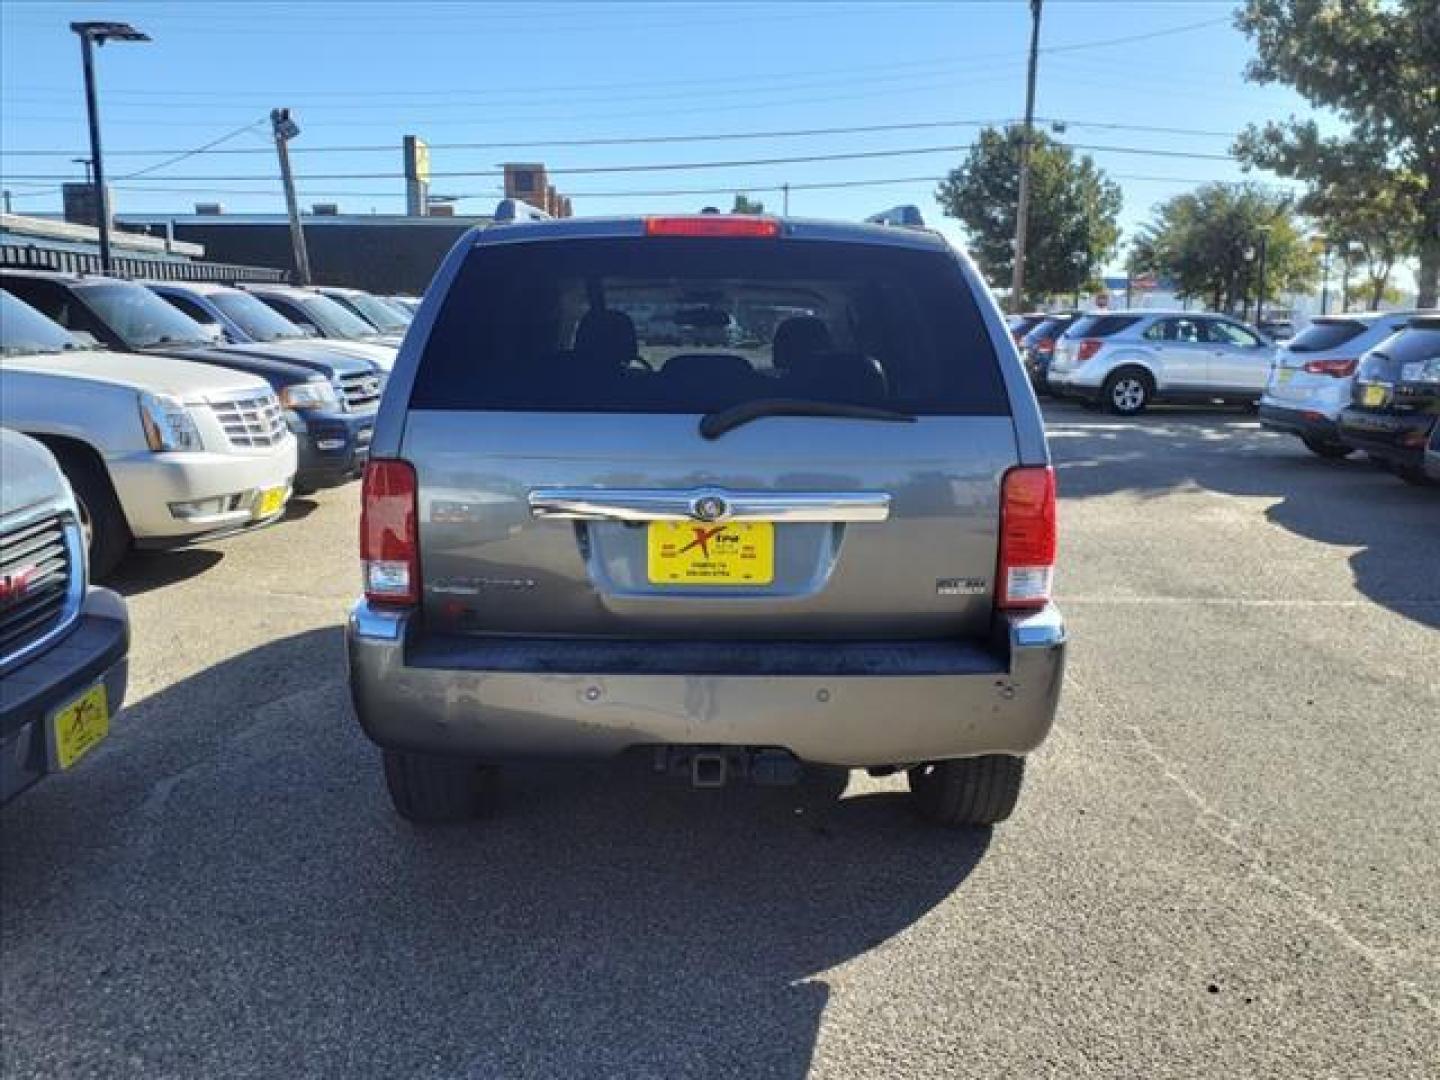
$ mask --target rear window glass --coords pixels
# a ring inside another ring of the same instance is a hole
[[[1071,320],[1067,318],[1048,318],[1039,323],[1023,337],[1022,344],[1027,345],[1032,345],[1045,338],[1055,338],[1065,331]]]
[[[707,413],[752,400],[792,398],[877,406],[917,414],[1006,414],[1008,407],[995,351],[975,301],[950,255],[876,245],[794,241],[670,238],[623,238],[480,246],[471,253],[446,296],[417,372],[411,405],[416,408],[465,410]]]
[[[1398,364],[1405,365],[1440,358],[1440,328],[1408,328],[1385,340],[1375,347],[1375,353],[1382,354]]]
[[[1288,342],[1288,348],[1293,352],[1317,352],[1336,348],[1360,336],[1365,330],[1365,324],[1356,321],[1346,320],[1318,320],[1313,322]]]
[[[1089,315],[1081,317],[1074,322],[1065,333],[1065,337],[1076,338],[1084,337],[1101,338],[1110,336],[1140,322],[1140,316],[1105,315]]]

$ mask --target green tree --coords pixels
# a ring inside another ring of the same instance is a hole
[[[1315,105],[1335,111],[1351,126],[1343,137],[1322,137],[1315,122],[1290,119],[1247,128],[1234,150],[1247,163],[1307,182],[1318,196],[1329,199],[1329,192],[1352,190],[1357,175],[1368,179],[1371,189],[1394,201],[1404,219],[1415,223],[1413,246],[1419,255],[1419,303],[1434,307],[1440,288],[1440,5],[1434,0],[1247,0],[1236,16],[1237,25],[1252,38],[1258,53],[1245,72],[1255,83],[1286,83]]]
[[[1121,191],[1088,156],[1081,157],[1038,130],[1032,140],[1029,225],[1027,230],[1026,283],[1029,300],[1070,293],[1090,280],[1094,272],[1114,254],[1120,235],[1118,218],[1122,205]],[[1004,130],[989,127],[981,132],[965,161],[941,182],[935,196],[946,214],[962,222],[978,265],[990,281],[1009,285],[1013,264],[1013,242],[1017,212],[1020,139],[1023,129],[1016,125]]]
[[[745,194],[737,193],[734,198],[734,203],[731,212],[737,214],[763,214],[765,209],[762,201],[749,199]]]
[[[1265,301],[1285,292],[1308,288],[1316,279],[1319,261],[1312,247],[1303,239],[1290,199],[1252,184],[1240,185],[1213,183],[1167,200],[1156,208],[1154,219],[1140,230],[1130,252],[1129,265],[1132,272],[1152,272],[1174,278],[1182,296],[1202,299],[1214,309],[1229,311],[1259,291],[1259,251],[1263,235],[1266,261]]]
[[[1331,249],[1346,253],[1346,263],[1357,265],[1362,272],[1369,309],[1377,310],[1381,302],[1396,293],[1390,287],[1393,270],[1399,260],[1415,253],[1420,226],[1419,215],[1414,199],[1394,186],[1393,178],[1357,171],[1325,186],[1313,188],[1299,203],[1299,208],[1318,222]]]

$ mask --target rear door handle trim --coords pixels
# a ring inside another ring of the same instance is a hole
[[[799,523],[845,523],[882,522],[888,520],[891,496],[884,492],[802,492],[734,491],[718,488],[682,490],[550,488],[532,490],[528,496],[532,517],[568,520],[638,522],[659,521],[717,521]]]

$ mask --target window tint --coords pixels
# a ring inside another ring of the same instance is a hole
[[[1186,318],[1167,318],[1159,321],[1146,330],[1143,336],[1149,340],[1185,344],[1198,344],[1205,340],[1204,331],[1197,320]]]
[[[1058,337],[1064,332],[1071,320],[1067,318],[1048,318],[1043,320],[1027,333],[1022,340],[1022,345],[1033,346],[1042,339]]]
[[[1288,342],[1289,351],[1302,353],[1325,351],[1339,347],[1355,339],[1365,332],[1365,324],[1358,321],[1349,320],[1323,319],[1314,321]]]
[[[67,331],[9,292],[0,291],[0,352],[9,355],[17,355],[60,352],[78,347],[77,343]]]
[[[211,338],[197,322],[182,314],[155,294],[139,284],[117,282],[112,284],[88,285],[78,290],[82,300],[128,348],[139,349],[160,345],[183,344],[211,344]]]
[[[1103,338],[1127,329],[1141,321],[1141,316],[1121,315],[1088,315],[1079,317],[1063,335],[1068,338]]]
[[[262,342],[301,337],[302,333],[297,326],[253,295],[236,290],[212,293],[209,299],[251,339]]]
[[[1205,323],[1209,340],[1214,343],[1243,347],[1255,347],[1262,344],[1260,338],[1247,329],[1236,324],[1217,320]]]
[[[1440,358],[1440,328],[1409,328],[1390,337],[1376,346],[1374,352],[1386,355],[1397,364],[1404,365]]]
[[[794,398],[862,404],[927,414],[1004,414],[1009,411],[996,356],[977,304],[948,255],[875,245],[777,241],[630,238],[481,246],[472,252],[446,297],[417,375],[412,405],[417,408],[608,412],[710,412],[755,399]]]
[[[203,324],[215,322],[213,316],[193,300],[187,297],[182,297],[169,293],[160,294],[164,300],[192,319]]]

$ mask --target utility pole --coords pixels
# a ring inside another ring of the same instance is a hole
[[[3,189],[3,201],[4,213],[9,214],[12,212],[12,193],[10,189]]]
[[[280,168],[290,226],[295,272],[298,284],[308,286],[312,281],[308,256],[288,152],[288,141],[299,134],[300,130],[291,118],[288,109],[278,108],[272,110],[270,115]]]
[[[1030,0],[1032,18],[1025,111],[1021,146],[1014,258],[1011,294],[1011,309],[1013,313],[1022,312],[1029,209],[1030,163],[1038,53],[1038,41],[1043,0]]]
[[[789,206],[790,184],[787,182],[782,185],[783,199],[783,205],[782,216],[788,217],[789,213]]]
[[[1331,241],[1327,238],[1324,243],[1322,262],[1322,275],[1321,316],[1325,316],[1328,312],[1329,292],[1332,250]]]

